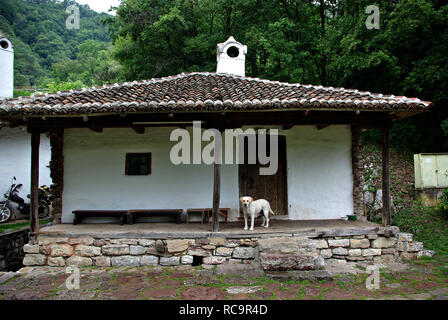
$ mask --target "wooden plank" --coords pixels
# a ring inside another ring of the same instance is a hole
[[[391,210],[390,187],[390,127],[385,127],[382,131],[382,191],[383,211],[382,220],[383,226],[390,226],[391,220]]]
[[[172,119],[163,113],[149,114],[140,114],[136,115],[128,114],[126,118],[118,115],[103,115],[91,116],[90,122],[85,122],[82,117],[67,117],[69,116],[47,117],[45,121],[37,117],[27,119],[29,127],[49,130],[57,128],[83,128],[87,127],[110,128],[122,128],[164,126],[172,126],[179,127],[179,121],[188,123],[194,120],[203,121],[203,128],[217,128],[221,127],[232,128],[236,128],[246,125],[283,125],[287,126],[300,125],[320,125],[343,124],[356,124],[365,126],[367,128],[379,128],[383,126],[385,122],[392,120],[394,116],[380,112],[364,112],[357,116],[354,112],[334,111],[325,111],[313,112],[306,115],[303,111],[271,111],[261,112],[248,111],[244,112],[232,112],[226,116],[219,113],[210,112],[208,113],[196,113],[194,112],[176,113]],[[19,124],[24,122],[22,118],[11,119]],[[229,116],[232,116],[232,122],[228,120]],[[154,124],[142,124],[148,121]],[[13,122],[8,125],[14,125]]]
[[[31,242],[37,241],[37,234],[39,230],[38,202],[39,178],[39,155],[40,135],[40,131],[33,131],[31,134],[31,193],[30,197],[31,205],[30,212],[30,232],[29,237]]]

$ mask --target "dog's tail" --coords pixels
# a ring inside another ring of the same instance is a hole
[[[270,209],[270,213],[273,215],[275,215],[275,214],[272,209]]]

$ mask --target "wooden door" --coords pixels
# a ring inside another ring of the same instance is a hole
[[[251,196],[254,200],[261,199],[265,199],[269,201],[272,209],[276,215],[288,215],[287,191],[286,142],[285,136],[278,135],[278,171],[273,175],[260,175],[259,168],[263,166],[259,164],[257,156],[257,164],[248,164],[247,153],[248,148],[247,143],[247,139],[245,139],[244,152],[245,156],[244,163],[239,165],[239,196]],[[268,134],[267,144],[269,147],[269,136]],[[268,147],[267,153],[271,152]]]

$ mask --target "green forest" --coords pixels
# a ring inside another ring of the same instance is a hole
[[[145,79],[195,71],[216,71],[216,44],[224,41],[231,35],[248,47],[246,66],[247,76],[297,83],[353,88],[386,94],[404,95],[434,102],[430,111],[394,124],[391,141],[396,147],[415,152],[448,152],[448,4],[441,0],[201,0],[122,0],[115,16],[97,13],[84,6],[80,6],[81,25],[79,30],[65,30],[66,8],[73,1],[37,0],[1,0],[0,13],[0,30],[11,38],[15,46],[16,62],[15,85],[20,86],[35,86],[52,91],[65,90],[106,83]],[[380,20],[379,29],[367,29],[366,20],[371,13],[365,9],[372,4],[379,8]],[[380,135],[371,130],[365,136],[366,141],[378,141]]]

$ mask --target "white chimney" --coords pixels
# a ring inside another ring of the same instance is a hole
[[[13,89],[14,67],[14,52],[12,44],[7,38],[0,33],[0,99],[9,98],[13,98]]]
[[[247,51],[247,46],[243,45],[235,40],[231,35],[225,43],[219,43],[217,46],[217,73],[223,73],[235,75],[240,76],[245,76],[245,58]]]

